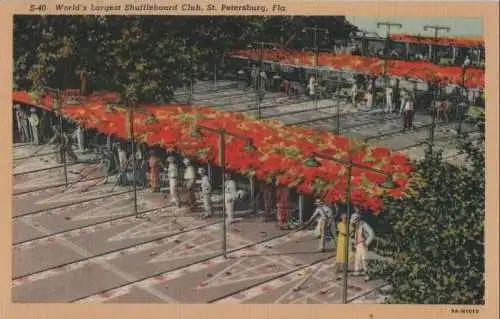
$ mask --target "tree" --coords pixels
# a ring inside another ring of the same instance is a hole
[[[414,165],[416,170],[421,176],[425,185],[416,187],[419,193],[414,197],[398,200],[386,200],[384,213],[377,218],[376,226],[378,241],[375,252],[382,256],[392,259],[391,263],[374,262],[374,266],[370,274],[371,277],[385,278],[393,288],[390,302],[397,303],[430,304],[484,304],[484,252],[485,178],[484,135],[482,139],[474,141],[465,137],[461,137],[460,152],[466,155],[465,165],[458,167],[450,165],[443,160],[441,153],[428,150],[424,159]]]
[[[271,16],[263,18],[259,35],[263,41],[270,42],[276,42],[280,43],[285,47],[291,49],[300,50],[305,47],[313,47],[313,35],[311,31],[303,32],[305,27],[313,27],[315,26],[329,30],[328,34],[321,32],[317,32],[317,44],[319,48],[333,48],[333,39],[337,40],[342,39],[346,42],[352,33],[357,30],[357,27],[349,23],[344,16]]]
[[[15,87],[20,89],[37,90],[44,86],[59,88],[68,88],[83,87],[82,81],[87,79],[93,87],[102,90],[113,90],[119,92],[126,101],[140,101],[144,102],[167,101],[172,97],[175,89],[202,76],[219,63],[223,54],[233,49],[246,46],[249,42],[261,40],[263,35],[276,40],[285,37],[293,36],[296,45],[302,43],[306,34],[292,36],[305,26],[316,25],[341,32],[352,28],[343,17],[321,17],[201,16],[182,17],[172,16],[15,16],[14,21],[14,31]],[[291,29],[276,29],[275,23],[286,23]]]

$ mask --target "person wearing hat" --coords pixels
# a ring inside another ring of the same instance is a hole
[[[194,188],[196,177],[195,170],[190,161],[187,157],[183,161],[184,166],[185,164],[184,177],[184,189],[186,193],[186,202],[187,206],[191,208],[195,203],[196,201],[195,197]]]
[[[334,221],[334,215],[332,211],[324,202],[319,199],[316,199],[315,204],[317,207],[313,214],[303,227],[304,228],[308,227],[315,221],[317,221],[320,232],[319,241],[319,250],[323,252],[326,251],[328,245],[332,243],[334,239],[332,232],[332,225]]]
[[[148,170],[149,170],[148,174],[149,186],[151,192],[158,192],[160,187],[159,186],[159,180],[160,162],[159,158],[156,156],[156,152],[152,149],[149,153],[148,166]]]
[[[229,224],[233,222],[234,218],[234,208],[235,202],[237,198],[237,188],[236,183],[232,178],[230,173],[228,172],[224,173],[225,178],[224,193],[226,213],[227,215],[227,223]]]
[[[342,213],[340,217],[340,221],[337,225],[337,234],[336,247],[335,266],[335,270],[336,274],[340,274],[343,269],[343,265],[347,262],[345,258],[345,248],[346,242],[350,237],[347,233],[347,213]],[[348,245],[350,260],[352,259],[352,251],[351,246],[349,243]]]
[[[276,188],[276,200],[277,220],[277,224],[279,228],[284,230],[289,228],[288,222],[289,218],[289,205],[288,201],[289,197],[289,189],[286,187],[281,187],[281,186]]]
[[[356,82],[355,81],[351,89],[351,98],[352,106],[354,107],[358,106],[356,104],[356,101],[358,93],[358,86]]]
[[[126,170],[129,162],[128,158],[127,153],[124,146],[120,144],[117,146],[118,158],[119,166],[120,170],[119,173],[119,177],[118,175],[120,185],[126,185],[127,183],[127,174]]]
[[[167,158],[168,166],[169,189],[170,195],[170,204],[174,204],[178,207],[180,207],[181,206],[180,199],[177,192],[177,186],[178,170],[177,165],[173,156],[170,156]]]
[[[40,121],[35,108],[31,108],[30,111],[29,121],[31,130],[32,142],[34,144],[38,145],[39,143],[39,129]]]
[[[199,173],[201,177],[201,192],[203,203],[204,211],[202,215],[203,218],[207,218],[212,216],[212,209],[211,196],[212,188],[206,170],[203,168],[199,168]]]
[[[354,258],[354,276],[359,276],[364,274],[366,276],[366,272],[368,271],[367,263],[368,259],[368,247],[375,237],[373,229],[364,221],[361,220],[359,213],[354,213],[351,217],[350,221],[354,228],[355,253]],[[369,278],[365,276],[365,280],[368,280]]]
[[[15,112],[17,124],[17,127],[19,135],[21,142],[28,142],[29,140],[29,126],[28,117],[26,113],[22,110],[20,105],[16,103],[15,108]]]

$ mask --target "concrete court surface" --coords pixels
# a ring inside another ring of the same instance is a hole
[[[13,179],[13,261],[12,302],[69,302],[198,303],[230,302],[245,303],[340,303],[340,282],[334,281],[332,269],[333,251],[323,253],[317,252],[317,240],[308,232],[291,233],[277,229],[274,223],[263,223],[259,216],[242,215],[240,221],[228,227],[227,246],[229,252],[227,260],[221,255],[222,235],[220,219],[198,219],[198,213],[169,207],[162,195],[138,190],[140,218],[135,218],[132,207],[132,194],[130,188],[98,183],[102,177],[93,168],[93,164],[78,164],[71,168],[70,187],[60,186],[63,181],[62,168],[56,166],[54,156],[46,155],[19,160],[38,150],[40,146],[16,145],[13,149],[15,171]],[[349,298],[355,298],[373,290],[380,283],[363,281],[357,278],[349,278]],[[298,292],[290,291],[318,265],[322,267]]]
[[[216,218],[205,220],[198,218],[198,213],[170,207],[162,195],[139,190],[138,208],[142,218],[134,217],[131,188],[114,187],[112,183],[101,185],[102,175],[94,164],[76,164],[68,166],[69,189],[64,186],[63,168],[55,163],[54,149],[28,145],[13,146],[13,267],[12,296],[14,302],[100,302],[223,303],[227,302],[248,303],[339,303],[341,282],[333,278],[333,252],[317,253],[317,241],[309,233],[289,234],[276,228],[275,223],[264,223],[254,216],[245,214],[240,222],[229,227],[227,247],[229,251],[227,260],[221,256],[221,223]],[[426,128],[401,134],[401,118],[396,114],[381,116],[379,112],[353,108],[347,101],[320,100],[317,104],[305,98],[295,101],[288,100],[279,93],[267,93],[262,104],[262,116],[292,124],[334,131],[338,121],[332,117],[340,106],[342,134],[361,139],[372,139],[374,144],[380,144],[405,152],[413,157],[421,157],[425,146],[419,145],[429,136]],[[194,104],[214,106],[222,110],[240,112],[256,116],[255,95],[240,88],[220,89],[217,93],[210,89],[211,84],[201,83],[195,87]],[[373,292],[380,282],[367,282],[355,277],[349,279],[349,299],[353,302],[374,302],[377,296]],[[438,124],[436,131],[436,145],[453,157],[454,146],[450,141],[454,135],[455,124]],[[416,114],[416,127],[430,124],[430,116]],[[297,290],[297,285],[312,273],[312,277]]]

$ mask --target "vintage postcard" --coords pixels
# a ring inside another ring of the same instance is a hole
[[[355,3],[194,1],[190,2],[48,1],[4,1],[1,5],[3,81],[1,85],[3,152],[2,318],[381,318],[498,318],[498,3]]]

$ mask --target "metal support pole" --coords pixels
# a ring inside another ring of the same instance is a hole
[[[257,93],[258,95],[257,103],[258,113],[258,119],[261,119],[262,115],[261,109],[262,97],[262,93],[263,89],[264,81],[261,75],[264,71],[263,64],[264,44],[265,43],[261,43],[260,52],[260,57],[259,55],[260,61],[260,68],[258,76],[259,81]]]
[[[227,215],[226,208],[225,203],[226,205],[225,182],[225,137],[226,133],[223,129],[219,131],[219,159],[221,167],[222,173],[222,210],[223,214],[222,237],[222,250],[224,258],[227,259]]]
[[[437,94],[437,90],[439,90],[439,88],[435,88],[437,89],[433,92],[433,96],[434,102],[432,112],[432,119],[430,131],[430,145],[431,149],[433,148],[435,133],[436,112]]]
[[[61,146],[63,146],[61,156],[62,162],[63,160],[64,170],[65,186],[68,187],[68,175],[67,168],[66,153],[65,149],[66,145],[64,145],[64,140],[63,125],[63,121],[62,106],[60,102],[60,94],[59,90],[55,90],[56,96],[55,103],[57,104],[56,109],[58,109],[59,113],[59,120],[60,134],[60,138]]]
[[[132,159],[133,183],[133,195],[134,213],[136,218],[138,218],[138,214],[137,191],[137,184],[136,171],[137,167],[136,160],[136,147],[134,129],[134,114],[135,102],[131,104],[130,115],[130,122],[131,144]]]
[[[189,102],[192,102],[193,96],[193,81],[194,80],[190,79],[189,90]]]
[[[379,22],[378,24],[377,22],[377,28],[384,26],[386,27],[386,38],[384,48],[384,66],[383,70],[384,86],[384,92],[386,104],[386,108],[388,104],[388,103],[386,91],[388,86],[387,70],[388,68],[388,59],[389,51],[388,53],[389,47],[390,35],[391,27],[403,28],[402,27],[402,25],[398,23],[383,22]]]
[[[301,225],[303,224],[304,208],[304,196],[305,195],[301,194],[299,196],[299,225]]]
[[[213,177],[212,166],[210,163],[208,163],[207,168],[207,175],[211,185],[212,185],[213,181]]]
[[[424,26],[424,31],[426,31],[430,29],[433,29],[434,31],[434,39],[438,40],[438,36],[440,31],[444,31],[448,32],[451,30],[450,27],[438,25],[428,25]],[[435,61],[436,55],[436,50],[432,50],[432,45],[429,45],[430,54],[429,55],[429,59],[435,63],[440,61]]]
[[[315,63],[315,81],[314,85],[316,85],[316,83],[318,83],[318,71],[319,65],[318,67],[319,57],[319,50],[317,44],[317,37],[318,29],[316,25],[314,28],[314,44]],[[318,108],[318,104],[317,93],[315,89],[314,103],[315,110],[316,109]]]
[[[216,88],[217,84],[217,63],[214,63],[214,88]]]
[[[340,85],[337,89],[337,126],[336,131],[338,136],[339,135],[341,134],[341,121],[340,114],[341,116],[340,107],[340,90],[341,92]]]
[[[251,208],[253,212],[256,212],[257,208],[254,201],[255,201],[255,180],[254,176],[250,176],[249,178],[250,190],[250,198]]]
[[[347,179],[346,198],[346,238],[344,246],[343,284],[342,295],[342,303],[347,305],[347,298],[348,276],[349,255],[350,241],[350,226],[351,210],[350,206],[351,196],[351,184],[352,166],[352,162],[350,158],[348,169]]]

